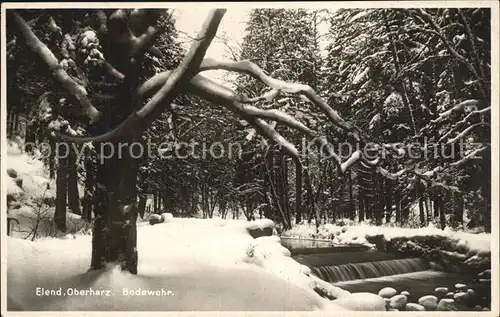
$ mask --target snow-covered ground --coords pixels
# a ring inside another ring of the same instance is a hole
[[[6,179],[9,198],[8,216],[19,220],[7,241],[8,281],[8,302],[10,310],[217,310],[313,310],[322,309],[326,301],[313,290],[316,284],[310,276],[309,269],[292,260],[288,251],[280,245],[278,237],[265,237],[253,239],[248,230],[275,225],[269,221],[258,221],[250,224],[244,221],[215,219],[211,220],[166,218],[166,223],[151,226],[143,219],[138,225],[139,274],[134,276],[110,267],[106,270],[87,272],[90,264],[91,248],[91,237],[88,230],[89,225],[78,216],[71,213],[67,214],[68,235],[63,235],[55,230],[53,223],[55,186],[42,162],[22,152],[16,142],[8,145]],[[124,290],[158,291],[158,295],[135,296],[125,295]],[[92,295],[82,296],[75,295],[75,290],[88,291]],[[57,292],[48,296],[39,296],[42,291]],[[97,290],[107,290],[101,295],[95,295]],[[56,291],[61,289],[61,295]]]
[[[16,238],[8,238],[8,295],[9,309],[38,310],[298,310],[341,309],[317,294],[314,290],[316,283],[308,268],[290,259],[288,251],[280,245],[278,237],[261,237],[254,240],[247,231],[248,224],[243,221],[187,219],[172,218],[169,222],[151,226],[142,222],[138,229],[139,273],[136,277],[113,268],[86,273],[90,263],[91,237],[87,235],[75,235],[75,239],[44,238],[34,242]],[[68,296],[74,290],[109,290],[111,295],[97,296]],[[159,291],[159,295],[129,296],[123,294],[124,290],[134,290]],[[37,288],[66,292],[67,296],[37,296]],[[345,296],[349,294],[326,283],[333,293],[337,291]]]
[[[7,214],[17,218],[20,222],[12,237],[7,238],[7,301],[9,310],[50,311],[107,311],[195,311],[200,310],[225,311],[299,311],[386,310],[386,300],[377,294],[363,293],[350,293],[320,279],[312,274],[309,268],[293,260],[276,235],[253,238],[250,232],[257,229],[272,228],[275,224],[268,220],[249,222],[242,220],[204,219],[164,217],[165,222],[151,226],[146,219],[138,222],[139,275],[132,275],[112,267],[97,271],[88,271],[91,254],[91,238],[88,224],[78,216],[68,213],[68,235],[62,235],[52,231],[53,208],[48,201],[55,196],[55,184],[49,178],[41,162],[21,152],[12,143],[8,149],[7,167],[13,169],[5,175],[7,191],[12,200]],[[367,234],[373,236],[380,234],[387,240],[395,237],[417,235],[447,235],[476,254],[490,253],[490,241],[488,235],[470,235],[465,233],[441,231],[434,228],[421,229],[417,232],[410,229],[382,228],[371,226],[352,226],[348,228],[327,225],[320,227],[320,237],[334,237],[334,242],[371,244],[366,240]],[[315,227],[299,226],[286,234],[292,236],[310,237]],[[38,223],[36,239],[26,238],[26,234]]]

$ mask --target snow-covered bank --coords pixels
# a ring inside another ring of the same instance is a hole
[[[9,141],[7,149],[7,169],[2,177],[6,182],[8,210],[6,215],[17,220],[12,227],[11,232],[12,236],[27,239],[36,239],[40,237],[55,236],[63,236],[67,233],[88,233],[90,228],[90,224],[82,220],[80,216],[69,212],[66,215],[66,222],[67,232],[63,233],[58,231],[53,221],[55,208],[56,185],[54,180],[50,178],[42,162],[35,157],[32,157],[23,152],[17,143]],[[81,188],[79,193],[84,193]]]
[[[491,267],[491,235],[487,233],[473,233],[454,231],[448,229],[442,230],[431,226],[423,228],[403,228],[384,226],[376,226],[364,224],[359,224],[348,226],[338,226],[331,224],[320,225],[317,233],[314,225],[303,224],[295,227],[283,233],[285,237],[330,239],[334,244],[362,244],[381,251],[399,252],[414,256],[423,257],[434,263],[436,269],[459,271],[465,270],[477,274]]]

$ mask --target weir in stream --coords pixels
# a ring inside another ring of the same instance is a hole
[[[311,239],[304,239],[282,238],[282,245],[290,250],[293,259],[302,264],[308,266],[313,274],[324,280],[351,292],[365,292],[376,293],[384,287],[392,287],[400,291],[404,290],[409,291],[414,300],[426,295],[433,294],[435,287],[446,287],[452,291],[456,283],[463,283],[474,289],[478,295],[472,300],[471,305],[489,303],[491,299],[490,288],[488,284],[480,283],[472,276],[457,273],[453,273],[431,270],[428,263],[420,258],[406,258],[402,255],[385,252],[370,250],[363,246],[349,245],[335,245],[328,241],[324,240],[316,242]]]
[[[388,276],[415,272],[427,270],[429,265],[419,258],[408,258],[406,259],[398,259],[379,261],[357,263],[326,266],[312,267],[311,269],[313,273],[322,279],[331,283],[361,279],[376,278],[384,276]]]

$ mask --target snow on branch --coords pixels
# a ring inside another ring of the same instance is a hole
[[[328,155],[333,159],[338,166],[341,162],[340,157],[335,153],[331,146],[324,137],[319,137],[316,132],[305,126],[294,118],[283,112],[276,110],[266,110],[243,104],[250,100],[244,96],[238,95],[231,89],[217,83],[201,75],[195,75],[186,89],[206,100],[221,104],[230,110],[237,113],[241,116],[261,118],[277,121],[287,126],[297,130],[312,138],[315,144],[317,144],[321,149],[325,149]],[[172,73],[168,71],[156,75],[144,83],[137,91],[138,99],[143,100],[155,92],[170,75]]]
[[[484,146],[484,147],[474,150],[470,153],[460,160],[452,163],[449,165],[454,166],[460,166],[474,159],[481,159],[481,157],[477,157],[478,154],[489,148],[489,146]]]
[[[64,140],[78,143],[93,142],[105,142],[124,134],[139,133],[143,132],[152,121],[164,111],[171,103],[179,92],[189,81],[196,73],[213,38],[214,38],[221,20],[226,11],[225,9],[215,9],[210,12],[197,37],[198,40],[193,43],[189,51],[180,64],[166,79],[159,90],[154,95],[145,106],[136,112],[134,112],[114,129],[111,131],[96,137],[72,137],[58,133],[55,134]]]
[[[274,141],[281,147],[285,150],[287,154],[288,154],[297,161],[299,161],[299,153],[295,146],[282,136],[270,125],[261,119],[257,118],[249,117],[248,121],[261,135],[266,136]],[[243,116],[244,119],[247,116]]]
[[[460,111],[465,107],[476,107],[482,102],[476,99],[469,99],[471,100],[466,100],[454,106],[450,109],[444,112],[440,113],[439,114],[439,118],[436,120],[441,121],[449,117],[452,113]]]
[[[332,108],[308,85],[296,83],[288,83],[284,81],[273,78],[267,75],[262,69],[252,62],[247,60],[237,62],[227,61],[218,61],[208,58],[206,58],[202,63],[200,67],[200,71],[213,70],[219,69],[243,73],[247,74],[257,79],[258,79],[278,93],[274,92],[277,96],[279,92],[295,94],[303,94],[312,102],[317,106],[325,113],[332,123],[342,128],[347,131],[354,132],[354,127],[340,117],[336,111]]]
[[[446,144],[451,144],[456,142],[464,137],[471,131],[476,127],[485,125],[489,125],[490,124],[483,122],[479,122],[481,123],[477,123],[470,126],[461,132],[456,136],[453,138],[448,140]]]
[[[478,87],[485,100],[488,100],[486,90],[482,83],[483,78],[478,74],[474,66],[462,55],[455,50],[452,43],[445,37],[445,33],[438,24],[435,20],[433,16],[426,12],[423,8],[418,8],[415,12],[421,19],[425,21],[436,31],[435,33],[446,47],[450,54],[466,65],[469,70],[474,76],[477,79]]]
[[[243,104],[248,101],[245,96],[238,95],[232,90],[211,80],[200,75],[195,75],[187,87],[187,90],[206,100],[221,104],[244,119],[248,121],[255,130],[265,137],[273,140],[283,147],[291,156],[295,158],[297,154],[295,147],[275,131],[273,127],[261,120],[256,119],[268,119],[279,122],[297,130],[309,136],[314,137],[316,133],[284,112],[265,110]],[[409,172],[413,173],[437,186],[441,186],[434,182],[429,178],[442,169],[440,167],[424,173],[419,173],[412,170],[405,169],[392,173],[385,169],[377,166],[380,162],[380,156],[370,161],[365,157],[361,151],[356,152],[344,162],[334,153],[325,138],[315,137],[315,142],[322,147],[326,147],[327,152],[335,159],[341,173],[345,173],[349,168],[359,160],[363,166],[374,169],[383,176],[394,180]],[[171,72],[164,72],[157,75],[144,83],[138,90],[138,94],[141,98],[145,98],[155,92],[170,76]],[[389,149],[401,154],[405,147],[402,143],[375,145],[375,148],[382,148]],[[471,104],[469,100],[455,107],[450,113]],[[206,70],[207,64],[202,64],[201,68]],[[483,113],[489,110],[484,109],[477,112]]]
[[[380,162],[380,157],[378,157],[372,160],[371,161],[366,158],[361,150],[357,150],[345,161],[340,165],[340,170],[343,174],[344,173],[354,164],[358,161],[361,161],[362,165],[368,168],[373,168],[377,166]],[[379,172],[379,170],[376,171]]]
[[[466,116],[465,118],[458,122],[444,135],[437,142],[441,142],[446,139],[454,132],[460,127],[464,126],[470,119],[477,115],[481,115],[486,113],[487,112],[491,111],[491,107],[489,107],[482,109],[473,111]]]
[[[253,106],[247,105],[237,104],[238,107],[245,113],[251,116],[264,119],[268,119],[282,123],[287,126],[294,129],[298,130],[308,135],[315,135],[314,131],[313,131],[293,117],[282,111],[275,109],[264,110]]]
[[[143,108],[138,111],[137,115],[142,118],[145,118],[156,109],[163,111],[162,107],[158,107],[159,104],[165,103],[170,104],[174,99],[176,94],[181,87],[187,84],[192,77],[196,74],[203,60],[207,50],[216,34],[219,25],[226,11],[225,9],[215,9],[210,12],[197,37],[197,40],[192,45],[189,51],[180,64],[172,73],[168,78],[162,87]]]
[[[362,154],[360,150],[356,151],[355,151],[346,161],[341,164],[341,169],[342,173],[343,173],[360,159]]]
[[[395,173],[392,173],[385,169],[381,167],[377,167],[377,172],[378,172],[383,176],[389,179],[394,180],[398,179],[408,170],[404,169],[403,169]]]
[[[55,80],[61,84],[81,105],[85,114],[89,117],[91,123],[96,122],[100,116],[100,112],[93,106],[88,98],[85,89],[74,80],[66,73],[53,53],[33,32],[26,22],[18,13],[14,12],[13,16],[19,28],[20,32],[24,38],[27,46],[37,55],[39,56],[48,68]]]

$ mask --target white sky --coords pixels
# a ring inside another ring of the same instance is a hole
[[[271,2],[264,4],[260,4],[256,6],[249,3],[231,3],[231,5],[226,6],[227,10],[222,20],[218,29],[217,34],[207,52],[206,57],[222,60],[227,59],[232,57],[231,52],[226,45],[231,46],[237,55],[245,33],[246,24],[248,20],[251,10],[256,7],[296,8],[327,9],[334,11],[340,7],[339,3],[331,2],[320,2],[313,6],[300,4],[292,5],[293,2],[285,4],[277,2]],[[199,31],[209,12],[214,8],[214,4],[202,3],[194,3],[189,6],[183,6],[175,7],[174,16],[176,20],[176,27],[179,32],[179,39],[188,50],[192,42],[191,38],[195,37]],[[231,81],[232,77],[225,77],[231,73],[216,70],[204,72],[203,75],[207,76],[221,83]],[[318,30],[319,34],[323,34],[328,31],[328,25],[325,23],[320,23]],[[326,43],[320,40],[320,49],[324,48]],[[227,44],[224,44],[224,39]]]
[[[229,8],[223,18],[218,29],[217,34],[207,52],[206,57],[209,57],[220,60],[229,58],[231,55],[230,51],[224,43],[223,38],[228,39],[227,44],[236,49],[242,41],[245,31],[246,24],[251,8],[247,7],[242,9],[234,8]],[[188,49],[192,42],[188,37],[195,37],[199,31],[209,12],[213,7],[202,6],[198,8],[176,8],[174,16],[176,19],[176,27],[179,32],[179,39]],[[215,80],[222,80],[226,71],[207,71],[202,74]]]

